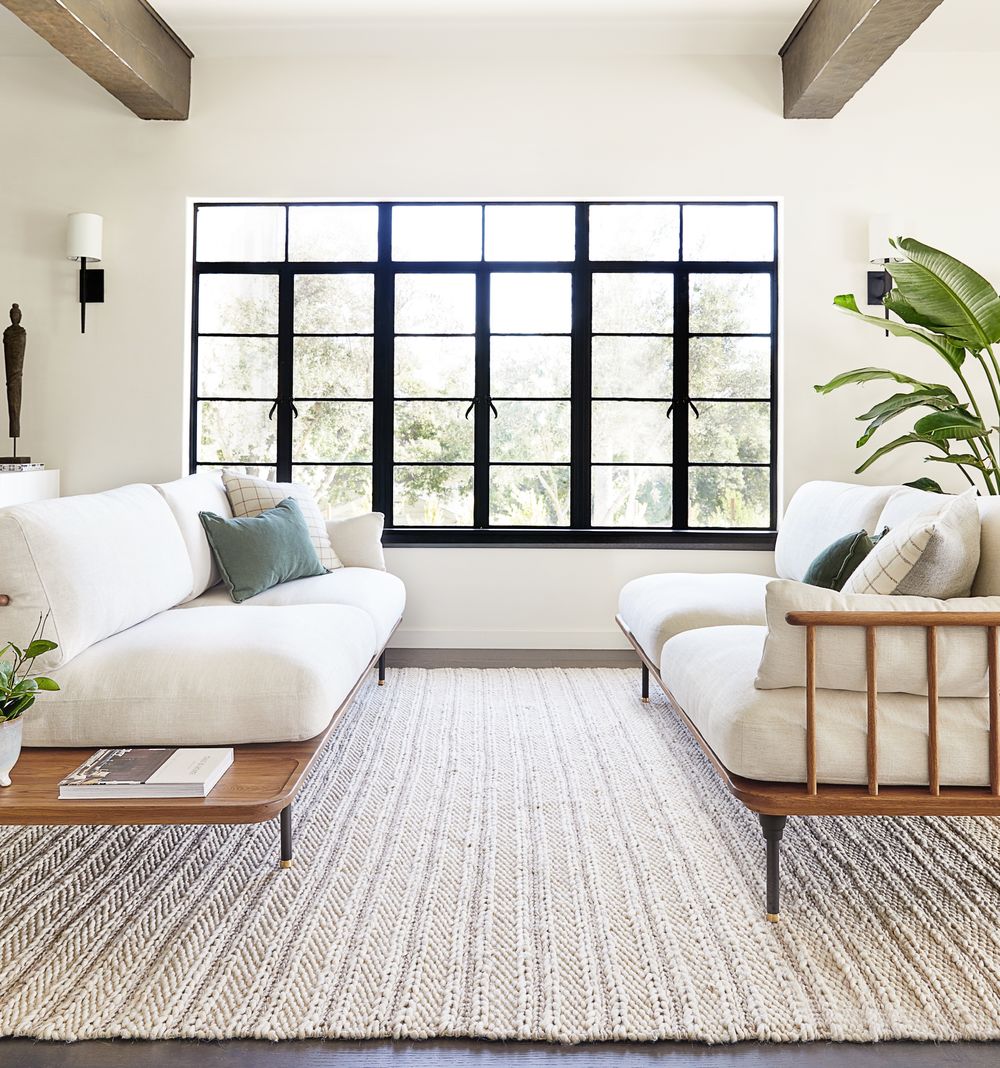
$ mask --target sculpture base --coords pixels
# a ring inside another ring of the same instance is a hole
[[[24,464],[32,462],[30,456],[22,456],[6,457],[0,456],[0,464]]]

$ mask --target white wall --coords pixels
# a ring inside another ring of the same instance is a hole
[[[499,60],[308,59],[195,61],[193,116],[187,123],[142,123],[62,59],[0,59],[0,304],[19,301],[28,333],[23,448],[63,472],[64,493],[87,492],[131,481],[167,480],[185,470],[187,197],[595,196],[764,195],[784,198],[783,391],[783,497],[810,477],[849,479],[856,463],[854,414],[880,397],[880,389],[820,399],[810,386],[849,366],[887,362],[931,374],[918,346],[869,331],[831,309],[832,294],[864,288],[867,217],[892,205],[908,220],[912,234],[946,247],[1000,277],[995,196],[1000,150],[983,137],[982,109],[962,102],[996,98],[994,66],[962,55],[909,55],[905,48],[833,122],[787,122],[780,117],[780,73],[777,59],[647,57]],[[389,564],[410,586],[411,606],[397,644],[431,646],[611,647],[622,644],[612,622],[618,588],[633,576],[656,570],[768,570],[770,554],[611,550],[396,549]],[[79,335],[75,266],[63,258],[65,215],[78,209],[104,214],[107,304],[91,309],[86,336]],[[869,481],[897,481],[921,474],[919,449],[868,473]]]

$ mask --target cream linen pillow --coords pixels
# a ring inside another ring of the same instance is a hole
[[[384,524],[384,514],[379,512],[373,512],[338,521],[330,521],[325,525],[333,547],[343,566],[348,567],[361,567],[384,571],[386,567],[381,540]]]
[[[954,612],[1000,612],[1000,597],[941,599],[901,596],[850,595],[789,580],[774,580],[766,588],[767,635],[755,682],[757,690],[805,686],[805,627],[786,623],[786,613],[797,611]],[[980,697],[987,694],[988,666],[985,627],[949,627],[942,625],[938,630],[939,696]],[[878,691],[917,694],[927,694],[926,633],[923,627],[879,627],[877,633]],[[818,627],[816,631],[817,686],[823,689],[857,691],[867,690],[865,629],[861,627]]]
[[[949,499],[937,515],[918,515],[894,527],[862,562],[844,585],[842,592],[847,594],[908,595],[946,599],[968,596],[979,564],[980,546],[980,520],[975,491],[970,491]]]
[[[329,571],[342,567],[342,563],[332,546],[325,521],[310,489],[300,483],[278,483],[224,470],[222,477],[234,518],[253,517],[276,506],[282,501],[290,497],[296,501],[305,521],[322,566]]]

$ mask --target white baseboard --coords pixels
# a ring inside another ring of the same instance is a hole
[[[596,650],[626,649],[630,646],[619,630],[613,624],[607,628],[591,630],[533,629],[486,629],[412,628],[405,626],[405,620],[390,642],[393,648],[454,649],[531,649],[550,650],[591,649]]]

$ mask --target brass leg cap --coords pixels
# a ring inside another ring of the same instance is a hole
[[[284,870],[290,869],[292,866],[292,860],[280,860],[280,868]]]
[[[648,703],[650,702],[650,698],[648,697],[641,697],[641,702],[644,703]]]
[[[379,686],[384,686],[385,684],[385,679],[381,679],[377,681]]]
[[[778,923],[780,919],[780,913],[766,913],[766,918],[768,922],[773,923]]]

